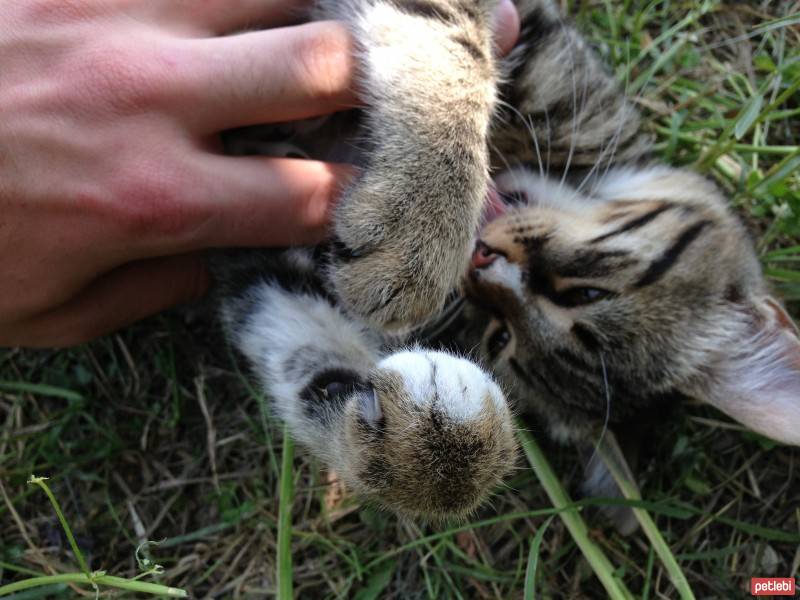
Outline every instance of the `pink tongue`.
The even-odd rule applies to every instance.
[[[483,217],[484,224],[492,221],[503,214],[507,207],[500,197],[495,187],[490,184],[487,195],[487,200],[484,208]]]

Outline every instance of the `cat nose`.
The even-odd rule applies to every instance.
[[[501,254],[486,244],[485,242],[478,240],[472,256],[471,265],[473,269],[482,269],[487,267],[493,263]]]
[[[473,254],[471,262],[473,269],[482,269],[487,267],[501,257],[510,263],[524,265],[527,261],[527,251],[522,235],[527,231],[523,226],[518,224],[516,217],[508,218],[509,212],[486,225],[481,232]]]

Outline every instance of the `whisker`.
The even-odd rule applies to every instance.
[[[589,459],[589,464],[593,460],[598,453],[601,444],[608,429],[608,424],[610,419],[611,401],[610,387],[608,382],[607,371],[603,353],[599,352],[600,361],[602,370],[606,404],[606,411],[603,426],[599,437],[594,447],[594,450]]]
[[[550,122],[549,113],[546,105],[544,109],[545,126],[547,134],[547,143],[546,166],[546,171],[545,175],[549,178],[550,172],[550,168],[552,160],[552,155],[551,151],[552,147],[552,130]]]
[[[603,144],[600,154],[592,167],[583,179],[577,189],[579,193],[583,190],[584,186],[591,181],[593,176],[599,172],[608,152],[608,158],[605,170],[602,176],[596,179],[601,182],[607,175],[613,163],[619,143],[625,121],[625,104],[623,103],[618,111],[617,115],[618,125],[613,135],[607,145]]]
[[[572,129],[569,150],[559,186],[563,187],[571,164],[575,148],[575,142],[577,135],[577,129],[578,125],[577,120],[577,98],[576,67],[574,50],[574,46],[568,34],[563,19],[559,17],[559,23],[567,41],[568,39],[568,47],[570,58],[570,70],[572,89]]]
[[[511,165],[506,157],[500,152],[496,152],[499,157],[503,162],[507,170],[510,174],[512,178],[513,187],[516,189],[523,187],[520,184],[519,176],[516,169]],[[513,159],[517,162],[517,166],[522,166],[522,162],[517,159]]]
[[[515,113],[516,113],[525,126],[534,143],[540,174],[544,178],[544,168],[537,134],[531,118],[530,116],[527,117],[511,104],[501,100],[501,104]]]

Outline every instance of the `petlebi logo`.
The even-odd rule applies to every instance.
[[[755,596],[795,596],[795,578],[751,578],[751,594]]]

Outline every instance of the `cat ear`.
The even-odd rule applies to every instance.
[[[744,337],[731,347],[722,349],[719,359],[710,367],[706,381],[692,394],[716,407],[753,430],[777,441],[793,445],[800,445],[800,332],[780,304],[771,297],[762,297],[748,310]]]

